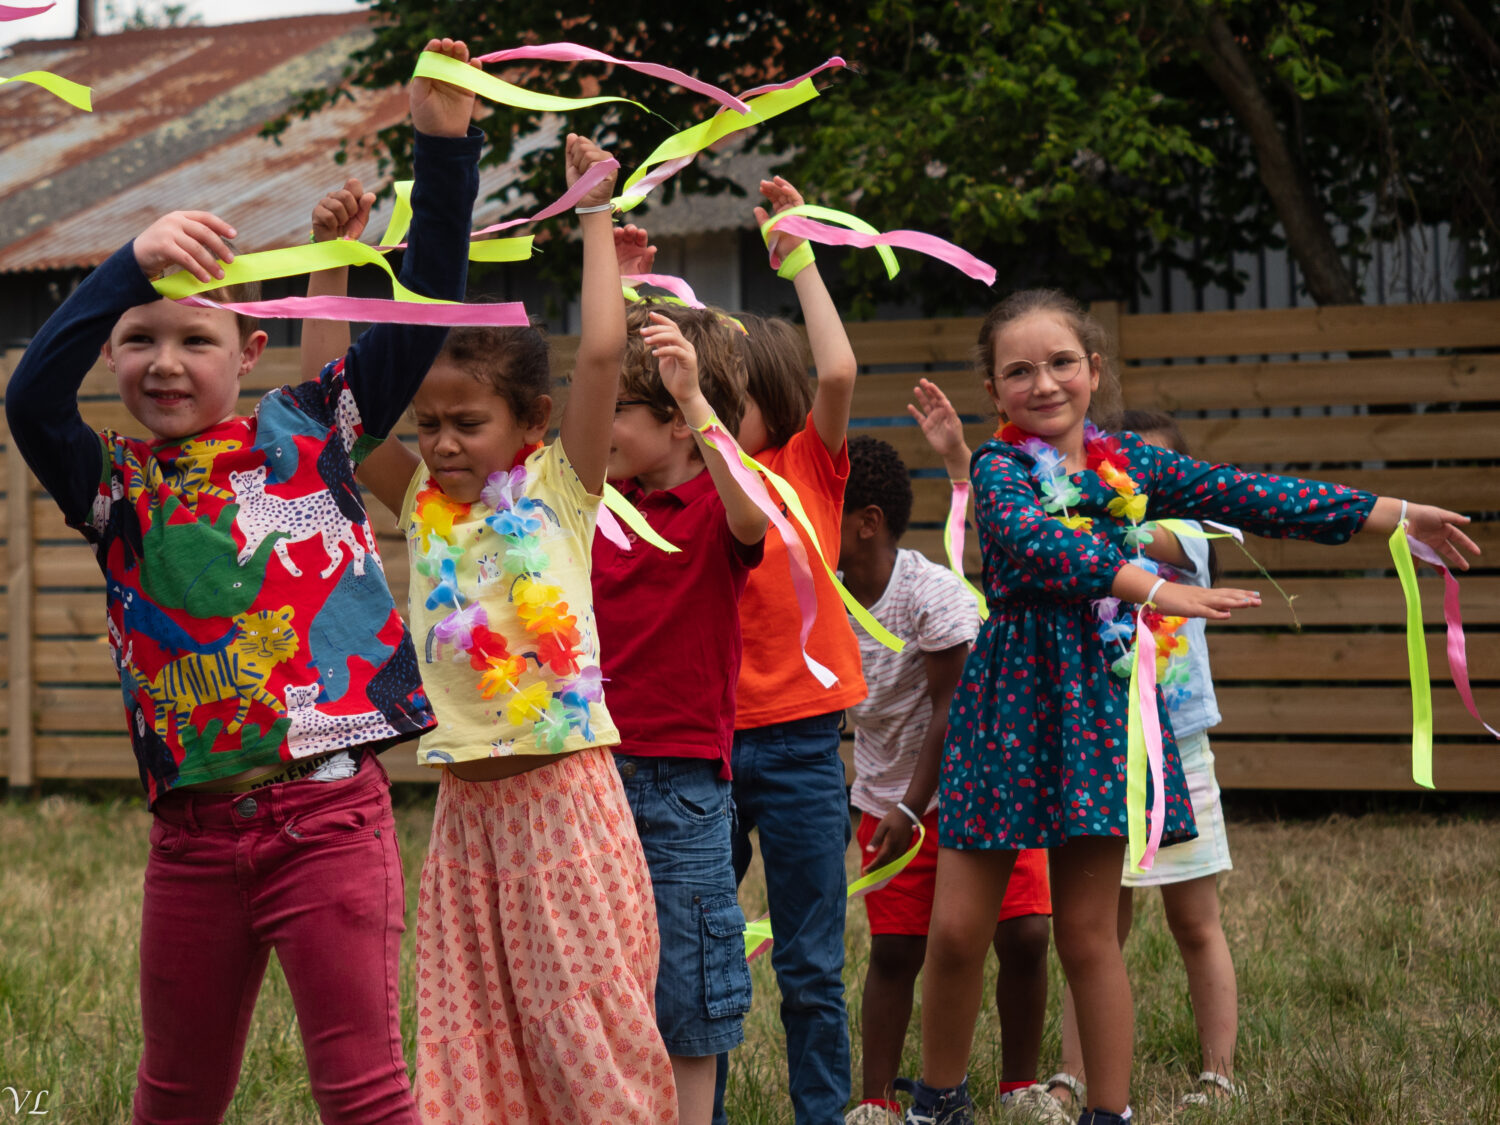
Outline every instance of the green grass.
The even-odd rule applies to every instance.
[[[1236,870],[1221,880],[1225,927],[1236,959],[1241,997],[1239,1076],[1251,1090],[1248,1102],[1210,1111],[1173,1110],[1197,1069],[1197,1044],[1182,969],[1155,894],[1139,894],[1138,920],[1127,954],[1138,1009],[1133,1102],[1141,1123],[1196,1121],[1306,1125],[1427,1122],[1500,1122],[1500,822],[1407,812],[1289,822],[1230,822]],[[140,1043],[136,983],[140,890],[149,818],[137,800],[51,796],[35,803],[0,806],[0,1086],[47,1090],[47,1117],[70,1125],[127,1121]],[[253,1025],[241,1083],[228,1118],[235,1125],[311,1125],[316,1122],[290,998],[273,959]],[[760,1125],[791,1123],[774,979],[765,957],[752,966],[757,992],[744,1046],[733,1055],[730,1119]],[[398,814],[410,905],[430,823],[430,796],[411,790]],[[988,1107],[998,1071],[999,1039],[993,1009],[986,1007],[977,1034],[972,1078],[982,1111]],[[864,911],[857,905],[849,913],[847,979],[858,1069],[859,992],[869,949]],[[1056,1007],[1062,980],[1052,961],[1053,1006],[1043,1046],[1043,1067],[1054,1066],[1059,1055]],[[764,909],[758,868],[748,877],[742,898],[751,917]],[[908,1038],[905,1068],[917,1070],[919,1036],[915,1019]],[[11,1095],[0,1091],[0,1123],[12,1116]],[[404,947],[405,979],[411,979],[411,930]],[[411,1055],[410,993],[403,1023]]]

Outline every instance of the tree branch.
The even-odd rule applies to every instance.
[[[1246,131],[1256,151],[1258,175],[1269,196],[1288,239],[1288,247],[1301,270],[1310,295],[1319,304],[1360,304],[1360,293],[1336,246],[1320,200],[1300,161],[1289,147],[1272,108],[1260,86],[1250,60],[1219,13],[1213,13],[1198,43],[1207,75],[1223,95]]]
[[[1461,0],[1441,0],[1442,5],[1453,15],[1459,26],[1483,52],[1493,65],[1500,67],[1500,47],[1482,24],[1467,8]]]

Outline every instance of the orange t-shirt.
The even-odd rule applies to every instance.
[[[744,652],[737,690],[735,728],[741,730],[836,712],[864,699],[868,693],[862,675],[858,643],[834,586],[812,550],[808,550],[817,598],[817,613],[807,644],[808,653],[839,677],[831,688],[824,688],[809,671],[797,647],[801,618],[788,563],[788,551],[779,531],[768,529],[763,563],[751,573],[740,604]],[[843,496],[850,469],[847,443],[831,458],[809,416],[803,428],[782,447],[761,451],[756,459],[794,485],[826,559],[836,568],[840,542]],[[799,523],[782,507],[795,528]]]

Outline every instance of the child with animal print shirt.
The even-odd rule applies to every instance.
[[[355,463],[390,430],[442,345],[444,329],[375,325],[314,381],[270,392],[248,418],[236,411],[241,379],[259,360],[268,338],[250,317],[160,299],[149,279],[176,266],[204,282],[223,278],[233,227],[206,211],[165,215],[97,269],[40,330],[10,382],[6,405],[13,439],[67,518],[92,544],[107,581],[107,620],[141,777],[154,814],[146,872],[140,961],[143,1044],[133,1122],[221,1121],[235,1087],[253,1005],[273,947],[296,1005],[315,1096],[324,1121],[409,1124],[416,1118],[400,1033],[397,976],[405,894],[385,774],[375,752],[434,726],[409,635],[392,602],[353,476]],[[419,77],[409,89],[415,142],[414,216],[400,281],[425,296],[462,300],[481,134],[470,126],[471,92]],[[90,430],[78,411],[77,392],[102,347],[127,408],[150,439]],[[464,43],[434,39],[427,48],[466,62]],[[237,285],[220,300],[253,298]]]

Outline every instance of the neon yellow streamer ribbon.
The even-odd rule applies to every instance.
[[[534,92],[504,81],[475,67],[442,54],[424,51],[420,54],[412,77],[427,77],[469,90],[494,102],[533,112],[566,114],[601,104],[620,103],[633,105],[649,113],[653,112],[640,103],[627,98],[608,96],[588,98],[572,98]]]
[[[1432,775],[1433,727],[1431,685],[1419,589],[1417,585],[1414,564],[1404,525],[1398,525],[1389,538],[1389,549],[1404,593],[1406,613],[1406,634],[1413,710],[1412,775],[1415,783],[1429,789],[1435,788]]]
[[[612,201],[619,212],[630,211],[646,197],[649,186],[639,191],[632,190],[647,177],[649,169],[669,161],[690,158],[733,133],[752,127],[817,97],[819,92],[810,78],[791,88],[772,91],[747,101],[751,111],[748,115],[727,110],[664,140],[627,180],[620,195]]]
[[[395,246],[404,241],[412,218],[410,196],[415,180],[402,180],[393,183],[394,197],[393,209],[386,228],[379,241],[380,246]]]
[[[916,838],[907,851],[890,862],[863,875],[847,886],[846,903],[872,892],[899,874],[912,862],[920,851],[925,840],[925,827],[920,824],[916,825]],[[744,934],[746,961],[751,960],[765,951],[774,940],[769,916],[763,916],[747,923]]]
[[[835,224],[869,235],[880,235],[880,231],[865,221],[847,212],[812,204],[804,204],[773,214],[761,228],[762,237],[768,239],[778,224],[789,217],[802,216]],[[888,277],[895,278],[901,269],[893,251],[887,246],[877,246],[876,249],[886,266]]]
[[[603,494],[603,504],[644,541],[666,553],[680,553],[680,548],[672,544],[655,531],[628,499],[610,484],[606,483]]]
[[[740,449],[740,459],[747,467],[764,475],[800,526],[847,610],[871,636],[892,651],[899,652],[904,649],[904,642],[886,629],[844,586],[825,557],[800,498],[791,484]]]
[[[403,286],[381,251],[355,240],[338,239],[324,242],[238,255],[233,262],[224,265],[224,278],[202,282],[186,271],[180,271],[154,281],[152,286],[164,297],[175,300],[225,286],[357,265],[375,265],[390,277],[396,299],[420,303],[443,304],[453,303],[424,296]],[[530,256],[532,236],[522,238],[489,240],[470,244],[470,258],[480,261],[522,261]]]
[[[1146,789],[1149,765],[1141,710],[1137,703],[1139,696],[1140,647],[1137,643],[1133,649],[1129,687],[1126,802],[1127,806],[1128,849],[1132,871],[1141,872],[1140,862],[1147,846],[1148,830],[1146,815]]]
[[[1235,537],[1226,532],[1207,532],[1188,521],[1172,518],[1152,521],[1158,525],[1180,537],[1196,538],[1209,540]]]
[[[80,110],[92,112],[91,95],[91,88],[80,84],[48,71],[37,70],[0,78],[0,83],[13,82],[24,82],[38,86]]]

